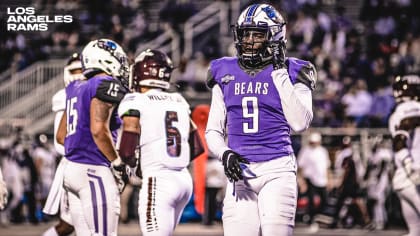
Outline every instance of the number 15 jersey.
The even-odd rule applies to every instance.
[[[140,119],[141,133],[140,137],[141,165],[142,170],[145,175],[150,172],[165,169],[170,169],[179,170],[189,165],[190,158],[188,138],[190,129],[190,109],[189,105],[183,97],[178,93],[170,93],[162,91],[159,89],[151,89],[145,93],[134,93],[126,94],[119,107],[118,112],[119,116],[123,117],[125,113],[131,110],[137,110],[140,114]]]
[[[90,128],[90,112],[92,99],[96,98],[104,102],[116,105],[120,102],[126,92],[120,81],[108,75],[97,75],[87,80],[75,81],[69,84],[66,88],[66,99],[67,133],[64,144],[66,158],[71,161],[80,163],[96,165],[110,166],[110,162],[101,152],[94,141]],[[121,126],[121,121],[118,116],[115,108],[111,115],[109,127],[115,144],[117,137],[117,129]]]

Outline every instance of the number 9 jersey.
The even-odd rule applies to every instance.
[[[273,70],[271,65],[265,67],[263,70],[247,73],[239,66],[238,59],[234,57],[224,57],[211,62],[209,70],[208,86],[212,87],[217,84],[221,89],[226,110],[226,124],[228,143],[228,147],[247,159],[252,162],[259,162],[271,160],[280,157],[289,155],[293,153],[290,136],[291,128],[289,124],[292,120],[287,121],[282,104],[279,92],[276,88],[271,75]],[[305,81],[304,85],[313,90],[315,73],[313,65],[309,62],[294,58],[288,58],[286,62],[288,69],[288,75],[290,80],[293,85]],[[304,114],[294,114],[295,117],[301,116]]]
[[[189,105],[183,97],[178,93],[170,93],[162,91],[159,89],[151,89],[144,93],[133,93],[127,94],[121,102],[118,111],[120,117],[131,112],[140,112],[140,122],[141,132],[140,139],[141,161],[141,168],[145,176],[151,172],[158,171],[163,169],[180,170],[188,166],[190,158],[190,152],[188,140],[190,129],[190,109]]]

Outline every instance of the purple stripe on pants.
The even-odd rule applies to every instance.
[[[95,228],[95,233],[98,233],[98,213],[96,197],[96,192],[94,184],[92,181],[89,181],[91,192],[91,197],[93,205],[94,224]]]
[[[102,201],[103,211],[103,229],[104,235],[108,235],[107,232],[107,204],[105,190],[103,182],[101,177],[89,174],[87,175],[92,178],[97,179],[100,189]],[[95,221],[97,221],[97,218],[95,218]]]

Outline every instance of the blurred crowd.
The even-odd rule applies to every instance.
[[[391,140],[383,135],[373,136],[368,140],[362,143],[359,136],[337,136],[333,138],[324,136],[317,132],[311,132],[308,137],[307,142],[298,153],[298,174],[299,196],[297,214],[297,220],[310,225],[308,230],[314,233],[321,227],[336,228],[350,228],[357,227],[372,230],[382,230],[389,227],[402,226],[404,220],[402,219],[400,205],[395,192],[391,187],[390,180],[395,168],[392,160],[393,156]]]
[[[36,61],[54,58],[67,58],[70,54],[79,49],[93,38],[104,37],[113,39],[134,53],[138,43],[150,40],[160,33],[162,29],[156,29],[150,32],[146,20],[146,12],[142,9],[148,9],[149,1],[145,1],[137,0],[133,1],[107,0],[103,1],[93,0],[73,0],[69,1],[55,0],[32,0],[30,6],[34,7],[37,14],[52,15],[69,15],[73,16],[73,23],[57,23],[49,25],[49,30],[45,32],[34,31],[32,32],[17,32],[2,30],[2,36],[0,39],[0,56],[3,58],[11,58],[11,60],[2,60],[0,63],[0,72],[10,68],[13,71],[20,71]],[[0,15],[1,26],[6,27],[7,15]],[[2,5],[8,5],[6,0]],[[11,7],[17,5],[10,3]]]
[[[329,1],[319,0],[281,1],[268,1],[279,9],[287,17],[288,54],[313,62],[318,72],[318,81],[314,96],[315,118],[312,126],[323,127],[385,127],[391,110],[394,105],[390,82],[395,75],[410,71],[420,70],[420,18],[416,11],[420,6],[418,1],[408,0],[363,0],[357,17],[349,17],[345,6],[352,1],[337,0]],[[146,0],[126,1],[117,0],[97,1],[75,0],[71,1],[51,0],[36,0],[32,2],[38,14],[71,14],[74,20],[72,24],[57,24],[51,32],[18,33],[2,30],[3,34],[0,40],[0,57],[12,59],[0,61],[0,72],[5,70],[20,71],[35,61],[66,56],[93,38],[103,36],[114,40],[127,49],[130,58],[134,58],[138,45],[154,38],[171,26],[183,38],[183,25],[188,18],[200,10],[193,0],[169,0],[158,3]],[[211,60],[221,56],[234,54],[233,44],[223,52],[217,37],[210,36],[205,39],[206,43],[190,58],[180,58],[172,79],[181,91],[193,98],[209,92],[205,84],[206,71]],[[4,14],[0,19],[3,23],[6,19]],[[151,8],[160,10],[153,13]]]
[[[321,127],[386,127],[388,118],[394,105],[390,84],[395,75],[420,70],[420,19],[415,10],[419,3],[418,1],[376,0],[364,0],[357,19],[348,17],[345,6],[345,1],[336,1],[334,16],[323,11],[318,1],[308,1],[299,7],[291,3],[285,8],[288,18],[289,52],[295,52],[298,57],[308,59],[315,64],[318,72],[318,79],[314,102],[315,119],[311,125]]]

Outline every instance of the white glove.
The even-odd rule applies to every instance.
[[[129,180],[129,174],[130,170],[121,160],[119,156],[118,158],[111,162],[111,170],[114,176],[119,192],[121,193],[124,189]]]
[[[6,185],[2,178],[1,180],[0,178],[0,210],[3,210],[7,204],[8,200],[8,193]],[[1,175],[1,171],[0,173]]]

